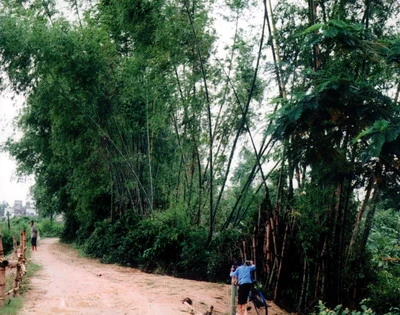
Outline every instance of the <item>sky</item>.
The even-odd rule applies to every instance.
[[[25,177],[19,178],[16,174],[16,162],[11,158],[7,152],[0,151],[0,203],[6,201],[11,206],[13,205],[15,200],[22,200],[24,205],[26,201],[30,200],[29,193],[30,187],[34,182],[31,177]],[[5,91],[0,94],[0,146],[2,146],[7,139],[11,137],[17,139],[21,134],[15,127],[14,120],[20,109],[23,104],[23,97],[11,97],[11,93]]]
[[[7,152],[2,152],[1,147],[7,139],[11,137],[15,139],[21,136],[21,132],[16,129],[14,122],[16,117],[24,104],[24,98],[16,96],[13,92],[7,90],[3,92],[0,91],[0,203],[6,201],[11,206],[13,205],[15,200],[22,200],[24,206],[27,201],[31,201],[30,188],[34,183],[33,176],[27,177],[17,177],[16,170],[17,165],[15,160],[11,158]],[[56,0],[58,10],[62,11],[64,16],[70,16],[70,11],[69,6],[65,0]]]

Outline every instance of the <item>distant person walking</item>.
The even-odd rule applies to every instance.
[[[236,268],[233,267],[231,268],[230,277],[237,277],[237,284],[239,285],[238,294],[238,314],[243,315],[241,314],[247,315],[248,313],[247,309],[247,305],[249,293],[252,287],[253,283],[251,274],[256,268],[252,261],[247,261],[242,265]]]
[[[31,239],[32,251],[37,250],[37,238],[38,232],[33,220],[32,220],[30,224],[31,226]]]

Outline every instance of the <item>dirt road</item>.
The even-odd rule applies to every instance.
[[[41,264],[42,268],[31,280],[32,290],[25,294],[25,305],[20,314],[82,314],[109,315],[132,314],[173,315],[189,313],[190,309],[182,303],[183,299],[188,297],[192,299],[196,314],[202,314],[208,310],[210,306],[214,306],[214,314],[230,314],[230,285],[219,284],[180,279],[167,276],[147,274],[135,269],[111,265],[102,264],[95,260],[80,257],[75,250],[64,244],[60,244],[57,239],[41,239],[37,251],[33,252],[31,259],[34,263]],[[272,305],[268,314],[287,314]]]

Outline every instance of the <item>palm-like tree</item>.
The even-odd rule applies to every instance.
[[[355,287],[357,282],[350,274],[358,267],[350,262],[359,258],[364,249],[379,192],[382,186],[382,177],[391,164],[393,173],[393,161],[386,166],[382,165],[393,153],[364,156],[370,149],[371,141],[356,137],[380,121],[394,122],[398,116],[396,103],[390,98],[386,86],[392,84],[392,78],[388,75],[387,56],[388,42],[376,35],[381,29],[371,27],[370,22],[383,12],[372,12],[369,7],[364,7],[366,17],[361,21],[356,21],[354,16],[344,17],[344,6],[335,7],[337,2],[325,1],[317,11],[315,3],[309,1],[309,10],[302,11],[311,15],[310,24],[297,25],[298,32],[294,35],[288,29],[282,28],[281,33],[282,54],[288,63],[287,81],[291,82],[287,99],[281,99],[281,109],[273,116],[275,124],[270,128],[272,137],[285,143],[283,165],[288,183],[280,186],[287,202],[275,207],[281,209],[281,231],[288,227],[294,235],[315,233],[306,223],[311,217],[303,217],[298,208],[297,197],[292,181],[297,178],[297,192],[308,193],[308,182],[322,190],[331,188],[332,196],[319,205],[325,209],[326,218],[321,225],[319,240],[312,248],[302,248],[301,244],[294,248],[287,246],[300,254],[297,258],[301,267],[291,270],[302,275],[299,290],[298,306],[301,310],[306,300],[312,296],[334,303],[342,303],[347,290]],[[365,189],[365,199],[357,212],[355,207],[354,198],[357,189]],[[281,245],[285,235],[281,232]],[[361,223],[364,218],[367,222],[361,227]],[[284,280],[277,278],[277,285]],[[280,8],[291,8],[286,4]]]

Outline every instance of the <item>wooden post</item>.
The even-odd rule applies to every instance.
[[[26,234],[26,230],[25,228],[22,232],[22,240],[21,238],[22,249],[23,259],[25,263],[26,260],[26,250],[27,246],[25,245],[27,245]]]
[[[18,245],[16,236],[11,237],[13,238],[13,253],[16,258],[18,254]]]
[[[231,315],[235,315],[236,313],[236,297],[237,293],[236,280],[237,282],[236,277],[232,277],[231,280]]]
[[[21,264],[19,260],[17,263],[16,270],[16,272],[14,281],[13,296],[13,297],[17,296],[17,294],[19,290],[22,278],[21,273]]]
[[[19,251],[19,255],[22,255],[24,246],[24,233],[23,229],[20,233],[20,238]]]
[[[7,215],[7,219],[8,229],[10,232],[10,214],[8,210],[6,214]]]
[[[3,307],[5,303],[6,284],[6,280],[5,273],[6,268],[3,264],[4,257],[4,253],[2,240],[2,236],[0,233],[0,307]]]
[[[20,243],[21,249],[21,253],[22,271],[22,276],[26,274],[26,231],[25,229],[21,231],[21,245]]]

